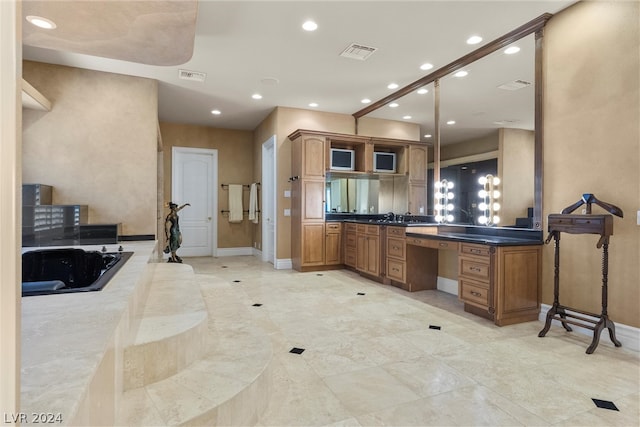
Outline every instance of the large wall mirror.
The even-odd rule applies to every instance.
[[[368,116],[397,120],[405,115],[418,119],[413,121],[420,124],[423,141],[434,143],[434,156],[429,175],[428,213],[434,214],[434,184],[444,179],[453,183],[454,209],[449,222],[460,224],[483,225],[480,192],[484,187],[478,178],[489,175],[500,179],[496,188],[499,192],[499,205],[499,222],[489,225],[541,230],[542,195],[542,148],[543,140],[542,117],[542,28],[551,15],[545,14],[420,79],[354,114],[356,118]],[[419,104],[416,97],[416,91],[424,86],[432,95]],[[390,109],[392,103],[399,105]]]
[[[454,195],[451,223],[482,225],[481,219],[486,212],[482,204],[486,201],[478,195],[485,187],[479,181],[488,175],[500,178],[496,188],[500,196],[491,202],[499,209],[494,213],[498,219],[497,226],[534,228],[533,221],[535,171],[534,167],[535,141],[535,44],[534,35],[529,35],[440,79],[440,178],[454,185],[450,190]]]

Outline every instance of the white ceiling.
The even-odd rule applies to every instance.
[[[67,33],[63,42],[54,43],[44,30],[34,29],[25,21],[23,59],[152,78],[159,81],[159,120],[235,129],[253,130],[275,106],[309,109],[308,103],[317,102],[319,111],[352,114],[366,106],[359,101],[365,97],[375,101],[393,93],[386,85],[393,82],[403,87],[544,13],[555,13],[575,2],[566,0],[518,1],[218,1],[173,0],[130,2],[126,1],[24,1],[23,14],[49,14],[69,6],[83,17],[60,14],[55,17],[58,32],[80,27],[84,31],[93,23],[102,30],[114,28],[114,38],[107,51],[85,33]],[[468,67],[469,75],[464,78],[444,77],[441,82],[442,120],[455,119],[456,125],[443,127],[442,143],[456,142],[499,127],[533,128],[533,85],[518,91],[503,91],[496,86],[518,79],[533,82],[533,36],[516,43],[522,50],[514,56],[496,52]],[[370,115],[397,120],[411,114],[410,122],[420,123],[423,135],[433,129],[433,89],[426,95],[411,94],[400,100],[397,108],[384,107]],[[340,53],[352,42],[374,47],[378,49],[368,60],[362,61],[339,57]],[[202,83],[178,79],[179,68],[206,73],[206,81]],[[315,32],[303,32],[301,24],[311,18],[320,26]],[[156,36],[138,45],[134,36],[155,31]],[[464,42],[470,35],[481,35],[484,41],[471,47]],[[193,22],[195,3],[197,7],[194,45],[188,42]],[[158,64],[173,60],[175,65],[148,65],[154,62],[148,52],[157,52]],[[436,67],[428,72],[418,69],[425,61]],[[211,109],[219,109],[223,114],[213,117]],[[261,93],[262,100],[251,99],[253,93]],[[120,56],[117,51],[118,42],[123,50]],[[140,55],[130,55],[133,49]]]

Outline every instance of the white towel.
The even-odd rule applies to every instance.
[[[229,222],[235,223],[238,222],[242,222],[243,218],[243,213],[242,196],[243,186],[236,184],[229,184]]]
[[[250,189],[249,204],[249,208],[248,219],[255,224],[259,223],[258,210],[257,187],[257,183],[252,183]]]

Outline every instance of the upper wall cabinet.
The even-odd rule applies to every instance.
[[[43,111],[51,111],[52,106],[51,102],[38,91],[30,84],[26,80],[22,79],[22,107],[25,108],[38,110]]]

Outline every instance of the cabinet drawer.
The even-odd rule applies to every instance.
[[[349,232],[356,232],[357,230],[357,224],[353,223],[345,223],[346,231]]]
[[[329,222],[325,224],[326,230],[328,232],[340,232],[341,230],[341,224],[339,223],[333,222]]]
[[[387,227],[387,235],[400,237],[404,238],[405,236],[405,228],[403,227]]]
[[[387,237],[387,256],[398,258],[405,260],[405,241],[403,237],[402,239],[391,237]]]
[[[411,237],[406,239],[406,244],[411,244],[416,246],[429,247],[430,244],[428,239]]]
[[[346,240],[346,247],[355,249],[357,245],[357,235],[354,233],[347,233],[345,238]]]
[[[404,261],[400,261],[392,259],[387,259],[386,268],[386,273],[387,277],[393,280],[405,283],[406,281],[406,265]]]
[[[366,229],[366,234],[371,235],[379,235],[380,229],[381,228],[377,225],[365,225]]]
[[[427,247],[434,248],[434,249],[453,250],[458,250],[458,242],[453,242],[431,239],[426,239],[427,245]]]
[[[460,283],[460,293],[459,298],[464,301],[467,302],[485,307],[489,307],[489,289],[481,284],[461,279],[459,283]]]
[[[356,252],[355,248],[347,248],[345,251],[345,257],[344,262],[347,266],[356,267]]]
[[[474,278],[478,280],[489,281],[490,277],[490,266],[488,262],[482,262],[482,260],[460,256],[459,259],[459,275],[464,276],[470,277]]]
[[[481,245],[466,243],[460,243],[460,253],[463,254],[488,257],[490,256],[490,246]]]

